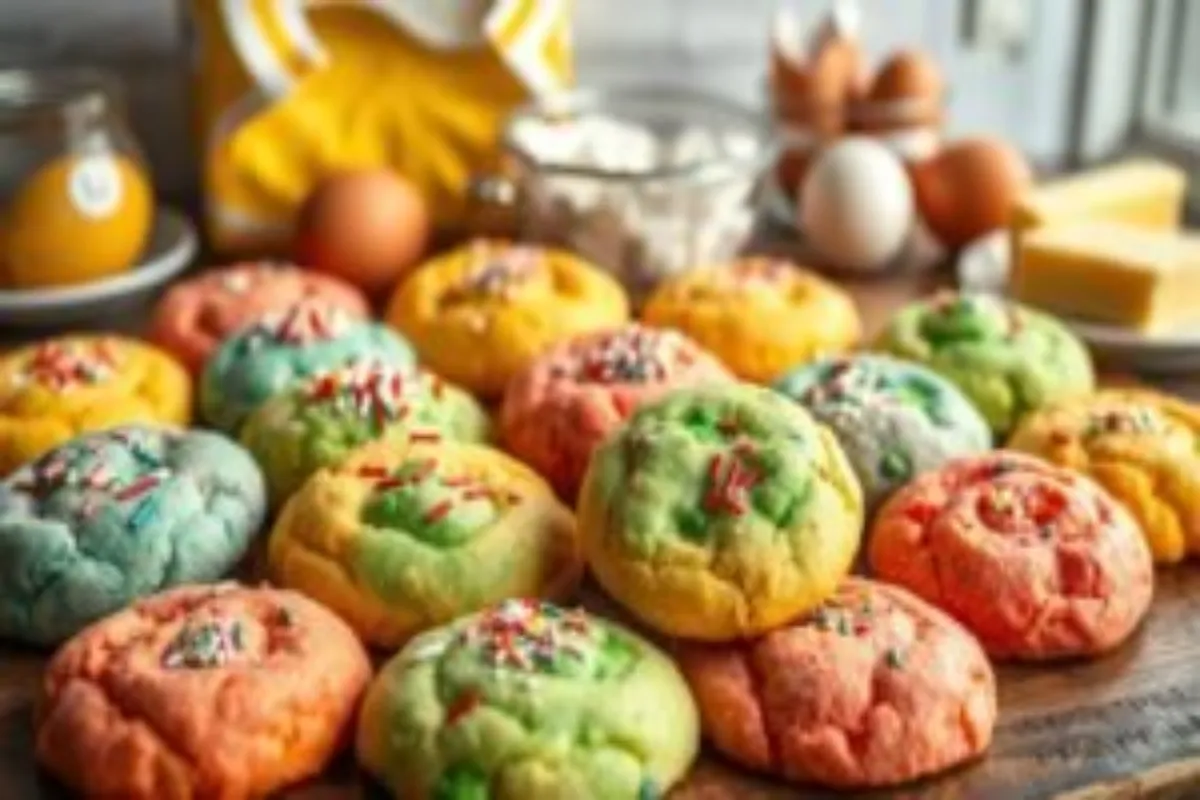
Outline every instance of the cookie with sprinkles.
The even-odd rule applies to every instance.
[[[510,599],[415,638],[383,668],[368,691],[359,722],[357,749],[359,761],[397,797],[407,800],[487,797],[493,800],[550,800],[558,798],[626,798],[636,800],[664,797],[690,767],[699,745],[698,714],[686,685],[673,663],[650,643],[614,623],[580,610],[568,610],[540,600]]]
[[[817,608],[758,639],[718,647],[684,648],[679,660],[699,706],[706,737],[725,755],[749,768],[800,784],[817,784],[840,789],[880,788],[902,784],[947,770],[981,755],[989,747],[998,710],[993,671],[978,641],[947,615],[899,587],[860,578],[847,578],[835,595]]]
[[[47,666],[41,685],[35,723],[36,758],[58,779],[86,796],[147,800],[212,797],[235,798],[264,797],[320,773],[347,738],[359,700],[372,675],[368,657],[350,629],[331,612],[293,591],[226,585],[180,588],[150,597],[87,628],[64,645]]]
[[[268,400],[301,384],[315,375],[353,363],[378,363],[401,368],[414,366],[415,360],[411,347],[404,339],[382,325],[354,318],[341,309],[318,300],[305,300],[282,311],[260,318],[226,340],[206,363],[200,383],[200,409],[205,421],[222,430],[236,434],[251,413]]]
[[[736,376],[749,381],[767,383],[776,380],[787,370],[825,354],[845,352],[858,343],[862,325],[852,298],[838,286],[789,262],[763,257],[747,257],[725,264],[689,270],[663,282],[648,299],[641,318],[648,325],[682,331],[720,358]]]
[[[316,374],[290,390],[267,401],[249,416],[240,437],[266,472],[272,505],[278,507],[316,470],[338,462],[355,447],[377,440],[406,441],[411,438],[428,442],[445,440],[482,442],[488,438],[490,422],[486,413],[469,394],[431,374],[411,367],[367,361],[358,361]]]
[[[94,620],[119,609],[135,599],[170,586],[215,580],[223,576],[242,558],[265,518],[265,490],[262,475],[247,451],[215,432],[127,425],[80,437],[53,450],[0,483],[0,636],[40,644],[55,644]]]
[[[1084,475],[1022,453],[1003,450],[956,460],[918,478],[894,494],[877,515],[870,535],[869,562],[876,576],[903,586],[951,614],[973,632],[993,658],[1040,660],[1095,656],[1117,647],[1132,634],[1150,606],[1154,580],[1152,556],[1136,521],[1118,501]]]
[[[1023,415],[1055,401],[1087,394],[1095,388],[1095,375],[1086,347],[1062,322],[1051,316],[1000,297],[943,292],[897,311],[872,348],[928,367],[959,387],[989,422],[995,436],[1006,436]]]
[[[1088,474],[1125,505],[1139,523],[1157,563],[1173,563],[1200,552],[1200,408],[1184,400],[1145,390],[1104,390],[1085,397],[1057,402],[1025,417],[1008,442],[1010,448],[1037,455],[1065,467]]]
[[[370,310],[367,300],[358,289],[335,277],[290,265],[265,262],[247,262],[207,271],[193,278],[174,284],[157,304],[150,324],[149,339],[179,358],[192,374],[199,375],[206,361],[223,341],[247,325],[269,314],[281,312],[303,300],[315,300],[340,309],[349,316],[358,319],[368,318]]]
[[[776,390],[798,402],[833,431],[855,470],[869,507],[874,507],[905,482],[956,457],[984,452],[991,447],[991,430],[979,412],[955,386],[926,367],[881,355],[860,354],[822,359],[787,373],[775,386]]]
[[[681,333],[633,325],[578,337],[553,348],[510,381],[505,393],[499,419],[500,435],[507,449],[543,474],[563,497],[573,501],[593,449],[640,406],[677,388],[734,381],[733,377],[717,359]]]
[[[825,600],[848,572],[858,547],[864,512],[861,491],[850,465],[833,435],[800,407],[774,392],[745,384],[725,384],[677,390],[641,408],[594,452],[580,492],[578,510],[580,531],[591,572],[608,592],[646,623],[668,635],[700,640],[723,641],[762,634]]]
[[[518,245],[500,240],[475,240],[425,264],[397,287],[387,311],[387,321],[412,341],[423,363],[437,373],[478,395],[498,398],[510,378],[552,346],[574,336],[622,325],[629,317],[628,299],[614,278],[567,251]]]
[[[192,386],[188,373],[168,355],[154,347],[124,337],[107,335],[99,336],[68,336],[50,339],[0,356],[0,477],[79,434],[127,423],[149,423],[183,425],[190,423]]]
[[[480,445],[445,441],[438,443],[412,442],[412,438],[368,444],[335,465],[316,472],[284,506],[269,540],[268,561],[271,579],[316,598],[343,616],[367,643],[393,649],[422,630],[511,596],[563,597],[573,591],[582,573],[582,560],[572,514],[534,472],[505,454]]]

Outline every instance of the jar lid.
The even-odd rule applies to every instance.
[[[40,121],[56,121],[69,124],[92,120],[108,112],[120,95],[119,82],[111,75],[102,71],[89,69],[52,69],[18,69],[0,70],[0,126]]]

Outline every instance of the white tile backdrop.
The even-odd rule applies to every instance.
[[[1033,3],[1032,37],[1018,59],[969,47],[962,39],[960,14],[968,0],[863,0],[866,18],[864,38],[875,56],[903,45],[926,47],[939,59],[951,77],[950,119],[956,132],[987,131],[1017,140],[1038,161],[1054,163],[1069,153],[1073,131],[1081,23],[1085,0],[1007,0]],[[182,12],[177,0],[0,0],[0,64],[101,62],[119,71],[128,81],[136,124],[156,167],[160,185],[174,192],[190,186],[195,166],[189,136]],[[577,0],[577,53],[582,79],[587,82],[625,82],[654,78],[693,83],[754,104],[761,104],[768,26],[778,0]],[[1126,23],[1108,27],[1106,35],[1124,49],[1116,64],[1105,62],[1109,73],[1133,74],[1137,28],[1127,20],[1140,14],[1140,0],[1102,0],[1101,6],[1123,8]],[[815,19],[822,11],[824,0],[790,0],[804,18]],[[1094,151],[1117,139],[1127,115],[1107,122],[1111,133],[1091,144]]]

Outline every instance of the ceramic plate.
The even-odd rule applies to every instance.
[[[119,319],[127,312],[148,302],[157,290],[188,267],[198,251],[198,239],[195,229],[185,216],[171,209],[158,209],[152,239],[140,264],[131,270],[105,279],[81,285],[50,289],[0,291],[0,329],[13,328],[76,326],[111,322]]]
[[[1106,365],[1141,373],[1170,374],[1200,370],[1200,324],[1168,333],[1151,336],[1125,328],[1065,317],[1065,321],[1091,348],[1099,361]]]

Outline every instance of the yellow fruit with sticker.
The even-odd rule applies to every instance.
[[[146,173],[136,161],[125,156],[105,154],[78,155],[70,154],[47,163],[16,188],[0,222],[0,263],[0,277],[9,288],[26,289],[83,283],[125,271],[135,264],[147,243],[152,227],[154,206],[153,191]]]

